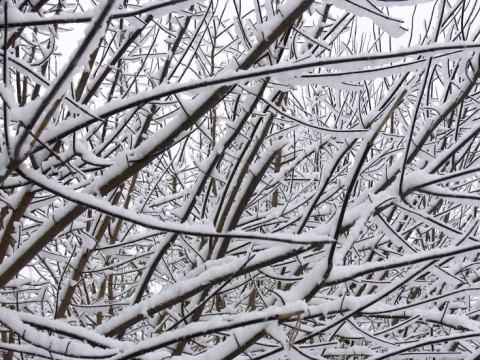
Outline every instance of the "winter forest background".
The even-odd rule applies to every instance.
[[[479,231],[480,169],[480,2],[472,0],[321,0],[81,0],[3,0],[0,11],[1,125],[0,181],[0,351],[4,359],[309,359],[476,359],[480,354],[480,239]]]

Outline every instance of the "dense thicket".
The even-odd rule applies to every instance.
[[[178,356],[199,359],[381,359],[398,358],[475,359],[480,353],[480,241],[478,225],[480,154],[479,146],[480,3],[468,0],[408,1],[358,0],[224,0],[136,1],[3,0],[0,13],[1,63],[0,244],[0,348],[4,359],[162,359]]]

